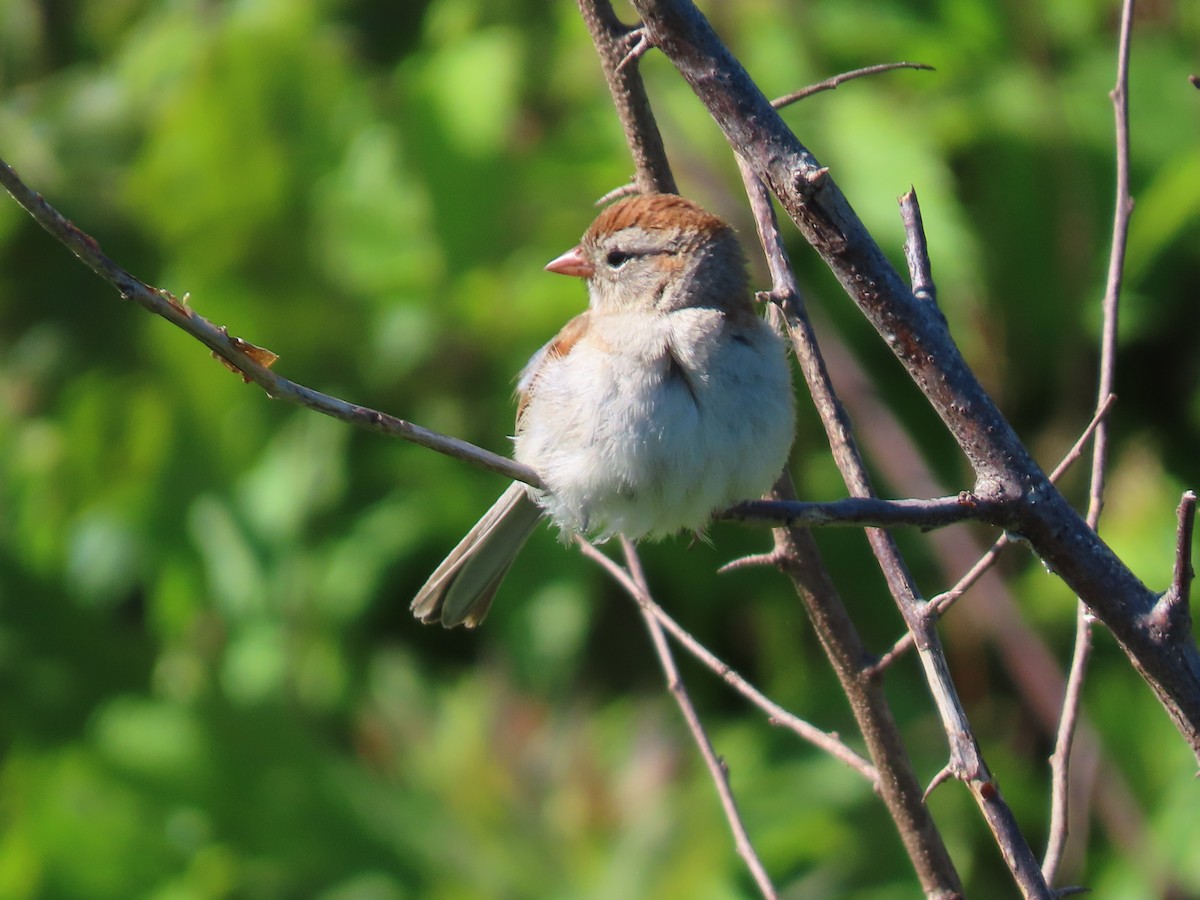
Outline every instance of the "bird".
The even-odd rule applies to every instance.
[[[514,457],[538,473],[542,488],[514,482],[435,570],[414,598],[410,609],[420,621],[473,628],[484,620],[505,574],[542,517],[550,519],[566,542],[581,534],[598,542],[620,535],[631,540],[702,531],[715,513],[743,500],[760,497],[783,472],[794,436],[795,418],[791,369],[782,337],[756,312],[745,258],[733,228],[692,201],[673,194],[649,193],[626,197],[601,210],[577,245],[545,265],[546,271],[585,280],[590,304],[535,353],[519,376]]]

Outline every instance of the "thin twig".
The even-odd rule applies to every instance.
[[[650,635],[670,692],[676,701],[709,770],[735,841],[738,854],[743,858],[764,898],[775,900],[777,893],[762,863],[754,849],[739,812],[730,786],[728,769],[723,760],[718,757],[692,703],[675,662],[662,627],[656,617],[639,602],[639,607]],[[638,593],[649,596],[649,590],[634,544],[623,537],[621,542],[631,580]]]
[[[1086,886],[1078,885],[1073,885],[1055,889],[1054,896],[1059,899],[1072,896],[1077,896],[1090,893],[1092,889]]]
[[[1122,7],[1120,35],[1118,43],[1116,84],[1110,94],[1114,110],[1116,154],[1116,196],[1106,288],[1102,304],[1103,316],[1097,396],[1098,409],[1115,390],[1120,299],[1130,219],[1133,207],[1129,174],[1130,164],[1128,91],[1129,63],[1134,0],[1125,0]],[[1071,750],[1081,706],[1082,689],[1092,645],[1092,613],[1081,597],[1077,611],[1075,646],[1054,751],[1050,760],[1052,783],[1049,835],[1042,867],[1047,883],[1053,883],[1063,856],[1069,831],[1069,774]],[[1102,509],[1108,460],[1109,428],[1107,417],[1102,417],[1094,435],[1088,509],[1085,522],[1093,531],[1097,530]]]
[[[462,460],[496,473],[536,486],[541,486],[539,478],[529,467],[464,441],[429,430],[405,420],[322,393],[284,378],[259,361],[266,353],[273,362],[273,355],[229,334],[225,328],[211,323],[174,295],[145,283],[120,266],[104,253],[95,239],[80,229],[24,183],[5,161],[0,160],[0,181],[17,202],[45,229],[98,275],[118,290],[122,299],[131,300],[172,323],[210,348],[214,354],[241,374],[246,381],[258,384],[272,398],[303,407],[379,433],[399,438]]]
[[[583,538],[577,538],[576,543],[584,555],[601,565],[639,605],[643,611],[651,613],[657,621],[684,649],[767,715],[771,724],[790,730],[802,739],[833,756],[866,777],[878,791],[878,773],[874,766],[842,742],[836,734],[823,731],[786,710],[762,693],[737,672],[717,657],[681,626],[615,562]]]
[[[818,93],[835,89],[842,84],[855,79],[900,69],[909,69],[935,71],[934,67],[926,64],[909,62],[895,62],[874,65],[841,73],[823,81],[800,89],[794,92],[772,100],[771,105],[777,109],[781,109],[789,105],[812,96]]]
[[[1051,780],[1050,828],[1043,865],[1043,872],[1049,884],[1054,881],[1061,863],[1069,830],[1071,755],[1076,736],[1082,703],[1083,688],[1092,645],[1092,616],[1085,603],[1077,602],[1076,607],[1076,635],[1053,752],[1050,758]]]

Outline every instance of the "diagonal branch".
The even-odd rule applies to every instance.
[[[609,0],[577,0],[581,14],[595,45],[614,105],[635,165],[635,186],[639,192],[677,193],[677,187],[666,157],[665,148],[638,69],[638,61],[649,45],[644,45],[644,32],[624,24],[616,17]]]
[[[1026,897],[1049,896],[1031,850],[986,765],[954,685],[930,608],[919,596],[904,559],[890,533],[869,528],[867,538],[892,595],[913,637],[947,737],[951,760],[947,770],[967,785],[1001,848],[1018,885]],[[824,425],[833,455],[849,491],[857,497],[873,497],[873,490],[849,422],[836,395],[814,331],[799,295],[796,279],[787,258],[766,187],[740,156],[739,165],[772,276],[773,288],[780,300],[798,361]]]
[[[853,751],[834,734],[823,731],[784,709],[754,687],[738,673],[717,657],[681,626],[619,565],[586,540],[577,537],[576,542],[584,555],[601,565],[639,605],[643,611],[653,616],[659,625],[695,658],[715,673],[767,715],[771,724],[788,729],[804,740],[823,750],[857,771],[870,781],[875,790],[879,791],[879,774],[873,765]]]
[[[103,253],[98,242],[71,222],[24,183],[6,162],[0,159],[0,183],[42,227],[75,254],[87,266],[118,290],[122,299],[131,300],[169,321],[210,348],[213,354],[249,382],[257,383],[271,398],[307,408],[382,434],[399,438],[537,487],[541,481],[531,468],[454,437],[443,435],[395,416],[350,403],[283,378],[268,367],[274,355],[229,334],[225,327],[214,325],[191,309],[186,302],[133,276]]]
[[[661,665],[670,692],[676,701],[714,782],[727,820],[733,833],[738,854],[743,858],[764,898],[774,900],[778,895],[750,840],[730,786],[728,769],[723,759],[718,757],[693,705],[676,665],[664,632],[657,618],[639,600],[639,607]],[[637,599],[639,595],[649,598],[649,590],[639,558],[632,543],[622,537],[621,542],[627,565],[626,573],[633,589],[629,592]]]

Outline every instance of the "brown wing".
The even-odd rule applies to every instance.
[[[590,322],[590,311],[584,311],[570,320],[551,341],[544,345],[531,359],[521,373],[518,388],[519,399],[516,419],[518,431],[528,399],[534,389],[540,370],[548,358],[560,358],[568,355],[580,339],[588,330]]]

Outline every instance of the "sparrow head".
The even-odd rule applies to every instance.
[[[646,308],[665,312],[688,307],[712,307],[728,309],[750,305],[745,259],[732,228],[691,201],[669,194],[647,194],[626,198],[604,209],[584,234],[581,243],[545,266],[547,271],[584,278],[588,282],[592,307],[602,312]]]

